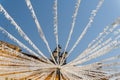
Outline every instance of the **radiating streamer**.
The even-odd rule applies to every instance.
[[[5,17],[15,28],[23,39],[25,39],[32,47],[36,52],[35,52],[30,49],[11,34],[6,30],[4,28],[0,26],[0,32],[7,36],[9,38],[16,43],[22,48],[26,50],[28,54],[21,51],[17,51],[17,50],[7,45],[4,42],[0,41],[0,80],[8,79],[23,80],[55,80],[59,78],[61,79],[59,80],[110,80],[108,79],[115,80],[119,80],[120,78],[120,54],[118,53],[113,53],[116,55],[112,55],[112,56],[98,61],[92,62],[89,63],[89,61],[93,60],[101,56],[103,56],[109,53],[115,49],[116,49],[120,48],[120,17],[116,20],[110,25],[105,27],[103,31],[90,43],[89,43],[88,47],[73,60],[69,63],[67,63],[63,64],[66,59],[72,52],[77,46],[89,29],[94,21],[94,19],[98,11],[102,5],[104,1],[105,0],[99,0],[98,5],[97,5],[95,10],[92,10],[89,20],[83,31],[77,40],[69,51],[66,57],[64,58],[65,53],[69,45],[74,29],[78,12],[81,1],[82,0],[77,0],[74,13],[73,12],[71,28],[68,37],[63,54],[62,53],[58,51],[58,44],[59,42],[58,37],[59,39],[58,32],[58,0],[54,0],[53,8],[54,12],[53,20],[54,26],[53,24],[54,30],[54,35],[56,40],[57,50],[61,55],[57,55],[58,63],[55,60],[47,40],[42,29],[35,13],[34,9],[30,0],[25,0],[27,6],[30,11],[35,23],[39,33],[39,35],[45,44],[48,50],[49,51],[53,61],[49,61],[52,59],[48,59],[36,46],[29,38],[21,28],[8,13],[3,7],[0,3],[0,13],[2,13]],[[58,61],[60,57],[61,61]],[[61,58],[62,55],[62,60]]]
[[[88,47],[92,47],[94,45],[95,45],[95,42],[97,44],[101,42],[102,42],[103,39],[108,35],[113,32],[116,28],[117,27],[120,25],[120,16],[116,21],[111,24],[113,25],[107,26],[105,27],[103,32],[99,33],[99,34],[96,39],[91,42],[88,46]],[[94,46],[94,47],[95,47],[95,46]]]
[[[96,15],[99,9],[102,5],[102,4],[104,1],[105,0],[100,0],[95,10],[92,10],[91,17],[90,15],[89,21],[87,25],[80,36],[79,37],[73,46],[68,53],[68,54],[67,58],[70,54],[75,48],[81,40],[86,33],[87,31],[90,27],[93,22],[94,18]]]
[[[101,61],[102,63],[107,62],[111,62],[109,61],[120,59],[120,55],[116,55],[118,56],[113,56],[108,58]]]
[[[19,80],[19,79],[29,75],[33,73],[34,72],[25,72],[27,73],[22,73],[11,75],[4,76],[0,76],[0,78],[1,80],[5,80],[5,76],[7,78],[8,76],[10,80],[11,79],[14,77],[14,79]],[[4,79],[1,79],[2,78]]]
[[[24,80],[26,76],[29,76],[30,78],[30,74],[31,75],[35,72],[41,70],[39,71],[44,71],[46,69],[50,70],[55,66],[53,65],[44,63],[39,61],[39,63],[34,63],[34,61],[37,61],[35,59],[30,61],[31,62],[27,62],[26,64],[22,64],[24,63],[26,63],[22,60],[20,62],[22,61],[24,62],[23,63],[19,63],[19,61],[17,59],[15,61],[14,58],[9,58],[11,59],[6,61],[8,62],[1,61],[0,59],[0,77],[5,77],[3,78],[7,77],[17,79],[23,78]],[[7,47],[4,48],[9,50],[7,51],[11,53],[8,54],[12,53],[10,54],[15,54],[13,53],[18,54],[19,54],[19,52],[15,52],[14,50],[14,52],[12,51]],[[7,57],[8,57],[10,56],[0,56],[0,57],[4,57],[3,61],[4,59],[5,61]],[[17,62],[16,61],[20,64],[15,63],[13,62]],[[11,63],[10,60],[11,60],[13,59],[13,60]],[[7,53],[3,53],[1,54],[5,54]],[[6,64],[6,66],[4,65],[2,64]],[[29,56],[28,60],[30,58],[31,59]],[[23,58],[25,57],[26,58],[24,55]],[[1,31],[1,27],[0,29]],[[21,52],[20,54],[22,54]],[[30,79],[32,79],[31,77]]]
[[[77,59],[76,57],[76,60],[80,60],[86,57],[87,56],[92,55],[90,54],[94,53],[99,50],[103,47],[109,44],[113,41],[111,37],[109,38],[105,41],[99,45],[97,46],[93,49],[88,49],[88,51],[84,52],[81,54],[80,53],[80,57],[79,55]]]
[[[65,52],[68,46],[73,32],[75,25],[76,19],[78,12],[81,0],[78,0],[77,4],[76,2],[75,10],[73,16],[73,18],[71,27],[70,31],[67,42],[66,41],[65,49],[63,55],[64,57],[65,53]],[[63,58],[62,56],[61,65],[62,63]]]
[[[108,78],[112,78],[119,77],[120,75],[120,73],[114,73],[116,74],[112,74],[108,76]]]
[[[55,80],[56,75],[56,71],[53,72],[55,73],[53,73],[51,78],[49,79],[51,80]]]
[[[107,44],[111,42],[114,38],[119,38],[120,31],[119,30],[119,29],[115,31],[117,33],[115,34],[113,33],[114,30],[118,27],[119,27],[120,23],[120,18],[119,18],[109,26],[106,27],[102,33],[100,33],[98,37],[90,43],[88,48],[79,55],[76,59],[69,63],[73,63],[77,61],[75,60],[78,60],[83,57],[90,53],[90,52],[93,53],[93,51],[98,50],[103,47],[106,45],[104,44]],[[106,40],[105,42],[105,38],[109,35],[111,34],[113,34],[115,35],[110,36],[110,38],[106,39]],[[94,46],[93,44],[94,42]],[[96,43],[95,44],[95,42],[96,42]]]
[[[30,61],[34,61],[33,62],[38,64],[39,63],[41,62],[38,60],[33,59],[35,58],[29,57],[28,56],[16,51],[11,48],[8,47],[4,45],[2,45],[2,49],[3,47],[2,51],[5,51],[9,53],[7,54],[1,54],[1,56],[6,55],[13,56],[17,57],[18,60],[19,58],[26,61],[26,60]],[[12,56],[11,58],[13,58]],[[5,49],[4,50],[4,48],[5,48]]]
[[[80,64],[86,61],[88,61],[92,59],[100,56],[105,54],[109,52],[115,48],[119,45],[120,45],[120,42],[119,44],[115,41],[114,41],[111,43],[99,50],[95,53],[91,55],[86,58],[85,58],[82,60],[72,64]]]
[[[40,25],[40,23],[39,23],[33,8],[31,3],[30,0],[25,0],[28,7],[32,14],[32,16],[34,20],[40,34],[40,36],[46,45],[48,49],[48,51],[49,51],[54,62],[56,63],[56,62],[52,54],[52,52],[50,48],[47,40],[46,39],[44,34]]]
[[[29,53],[33,54],[38,57],[40,58],[40,56],[38,55],[26,46],[14,37],[4,29],[1,27],[0,26],[0,30],[12,40],[16,43],[21,47],[28,51]]]
[[[9,33],[4,29],[1,27],[0,26],[0,31],[1,31],[6,35],[12,40],[16,43],[21,47],[28,51],[29,53],[33,54],[39,58],[41,56],[38,55],[27,47],[22,43]],[[16,59],[15,61],[17,61]],[[4,57],[4,59],[5,59],[5,58]],[[6,59],[7,59],[7,58],[6,57]],[[43,66],[43,65],[42,64],[42,66]]]
[[[71,80],[78,79],[76,80],[81,80],[82,78],[83,77],[79,77],[75,75],[68,72],[64,72],[64,75],[68,76],[70,79]]]
[[[42,62],[41,61],[36,59],[36,60],[31,57],[31,58],[25,55],[21,52],[18,52],[6,46],[1,45],[3,46],[1,47],[4,47],[2,51],[3,52],[8,52],[6,54],[2,54],[0,51],[0,55],[1,59],[0,60],[5,61],[7,59],[9,59],[8,62],[11,58],[12,61],[21,63],[21,62],[25,64],[29,62],[33,63],[31,62],[33,62],[37,64],[40,63],[44,63]],[[2,60],[2,58],[3,58],[3,59]]]
[[[39,79],[40,80],[44,80],[53,72],[51,71],[47,73],[45,75]]]
[[[67,76],[69,75],[63,70],[61,70],[61,74],[63,75],[66,80],[70,80],[71,76]]]
[[[34,71],[33,73],[27,76],[20,78],[20,80],[24,79],[29,80],[30,79],[34,80],[34,78],[38,75],[40,75],[41,71]]]
[[[105,67],[109,68],[107,67],[111,67],[114,66],[112,67],[120,66],[120,62],[113,62],[108,64],[104,64],[101,66]]]
[[[58,1],[56,0],[54,2],[53,11],[54,9],[54,33],[56,41],[57,51],[58,53],[58,47],[59,43],[58,38]],[[59,60],[59,58],[57,54],[57,56],[58,60]],[[59,61],[58,61],[58,63],[59,65]]]
[[[30,76],[27,76],[27,79],[37,80],[41,80],[42,77],[46,77],[44,76],[50,73],[51,73],[52,70],[48,69],[43,69],[39,71],[38,70],[36,75],[36,73],[31,75],[34,77],[30,78]]]
[[[58,13],[57,9],[58,7],[57,8],[58,4],[57,5],[58,1],[56,0],[54,2],[54,8],[53,6],[54,12],[54,33],[56,40],[56,44],[58,48]]]
[[[65,71],[74,75],[80,77],[82,76],[82,79],[88,80],[90,78],[85,75],[78,73],[75,71],[71,71],[67,69],[65,69]]]
[[[1,10],[0,11],[3,12],[3,13],[5,16],[11,23],[12,24],[14,25],[18,32],[30,45],[43,57],[47,59],[48,58],[44,56],[44,55],[34,44],[23,31],[13,19],[2,6],[0,3],[0,8]]]
[[[35,76],[34,80],[38,80],[42,77],[43,77],[46,72],[42,72],[42,73],[36,76]]]
[[[80,60],[84,58],[84,57],[96,52],[98,50],[111,42],[112,42],[112,38],[110,38],[108,39],[101,44],[95,47],[94,49],[88,48],[84,51],[74,60],[69,63],[73,63]]]
[[[102,80],[102,78],[105,78],[105,73],[97,70],[92,70],[94,69],[94,65],[93,68],[91,65],[91,69],[89,66],[86,66],[86,70],[83,65],[83,67],[84,69],[74,66],[72,67],[70,67],[64,68],[64,71],[67,70],[66,72],[68,72],[68,74],[72,74],[71,77],[72,75],[76,76],[76,78],[74,77],[75,80],[77,77],[77,80],[81,79],[79,80],[83,79],[88,80],[92,79],[99,80],[99,79]],[[70,69],[70,70],[69,71],[69,69]],[[73,71],[70,71],[71,70]],[[93,77],[93,75],[94,75],[94,76]]]
[[[81,60],[87,56],[88,56],[94,53],[98,50],[105,46],[111,42],[112,42],[112,39],[110,38],[106,40],[103,44],[99,45],[94,49],[93,50],[89,49],[87,49],[82,53],[74,60],[71,62],[70,63],[70,64],[76,62],[76,61],[80,61]]]

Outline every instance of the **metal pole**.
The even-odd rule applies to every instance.
[[[58,69],[58,80],[62,80],[60,78],[60,69]]]

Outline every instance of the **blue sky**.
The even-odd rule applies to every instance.
[[[104,27],[111,24],[116,18],[120,16],[120,0],[105,0],[102,6],[98,12],[96,18],[95,16],[94,22],[91,27],[92,28],[89,28],[87,33],[84,37],[79,44],[72,53],[68,59],[68,61],[72,60],[73,59],[84,50],[87,46],[99,33],[103,31]],[[35,24],[30,12],[28,9],[24,0],[0,0],[0,2],[7,11],[13,18],[28,36],[36,45],[45,55],[49,57],[49,53],[45,45],[39,36],[38,31]],[[42,28],[48,42],[52,51],[53,51],[56,46],[55,39],[53,31],[54,27],[53,29],[53,6],[54,0],[31,0],[32,4],[37,16]],[[62,52],[64,48],[66,43],[71,26],[72,21],[72,17],[75,7],[77,0],[58,0],[58,27],[59,43],[62,47]],[[70,50],[85,27],[89,20],[89,17],[92,10],[96,8],[96,4],[97,5],[99,0],[82,0],[78,13],[74,30],[70,43],[67,50],[68,51]],[[3,14],[0,14],[0,25],[10,33],[12,34],[19,40],[32,49],[30,45],[23,39],[21,38],[13,26],[14,25],[11,25],[9,21],[8,21],[4,18]],[[0,32],[0,40],[2,40],[15,44],[15,43],[8,38]],[[117,50],[111,53],[115,54],[119,53],[119,50]]]

